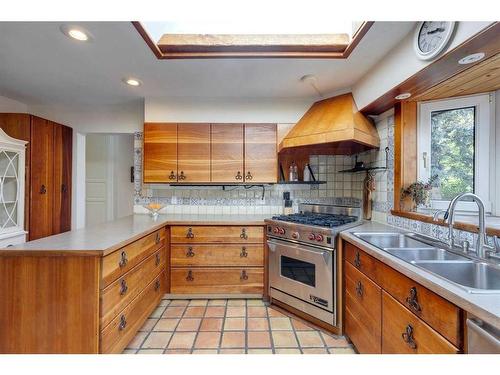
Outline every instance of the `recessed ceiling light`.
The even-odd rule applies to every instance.
[[[67,25],[65,24],[60,27],[61,32],[66,35],[66,36],[75,40],[84,42],[91,41],[93,38],[91,34],[85,29],[79,26],[73,25]]]
[[[135,78],[123,78],[123,80],[122,81],[128,85],[136,87],[140,86],[142,83],[141,81]]]
[[[481,52],[480,53],[476,53],[468,55],[459,60],[458,63],[462,65],[466,65],[469,64],[479,61],[485,57],[485,53]]]
[[[403,93],[398,95],[394,98],[397,100],[404,100],[409,98],[410,96],[411,98],[411,93]]]

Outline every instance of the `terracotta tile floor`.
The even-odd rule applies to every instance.
[[[276,309],[267,306],[260,300],[255,299],[203,300],[169,300],[164,298],[123,353],[128,354],[270,354],[350,354],[355,353],[344,337],[332,335],[326,332],[318,330],[291,316],[285,315]]]

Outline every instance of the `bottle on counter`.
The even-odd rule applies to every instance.
[[[294,162],[293,165],[293,174],[294,178],[293,181],[298,181],[298,167]]]
[[[303,181],[308,182],[311,180],[311,176],[309,166],[309,164],[305,164],[304,170],[303,173]]]
[[[295,163],[296,162],[292,162],[292,163],[289,168],[289,181],[297,181],[296,177],[297,173],[297,167]]]

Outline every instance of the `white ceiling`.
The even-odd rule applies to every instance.
[[[326,94],[351,87],[414,27],[415,22],[376,22],[348,59],[212,59],[190,60],[157,60],[130,22],[101,22],[77,23],[92,33],[94,40],[89,43],[76,42],[68,38],[60,32],[61,22],[0,22],[0,94],[33,105],[76,104],[110,104],[123,103],[146,97],[229,97],[252,98],[313,98],[318,96],[312,87],[300,82],[300,77],[307,74],[316,74],[319,91]],[[143,82],[142,86],[134,88],[124,85],[121,80],[126,76],[135,76]]]

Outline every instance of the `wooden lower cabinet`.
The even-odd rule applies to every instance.
[[[383,319],[382,324],[382,353],[395,354],[455,354],[460,351],[422,320],[417,317],[383,290],[382,295],[382,315]]]
[[[170,227],[171,237],[171,250],[170,261],[171,275],[170,292],[176,294],[264,294],[264,260],[265,256],[264,231],[263,226],[215,226],[201,225],[199,226],[174,226]]]
[[[344,242],[344,322],[345,332],[360,353],[457,353],[463,351],[464,332],[463,321],[463,311],[450,302],[366,253],[352,244]]]

